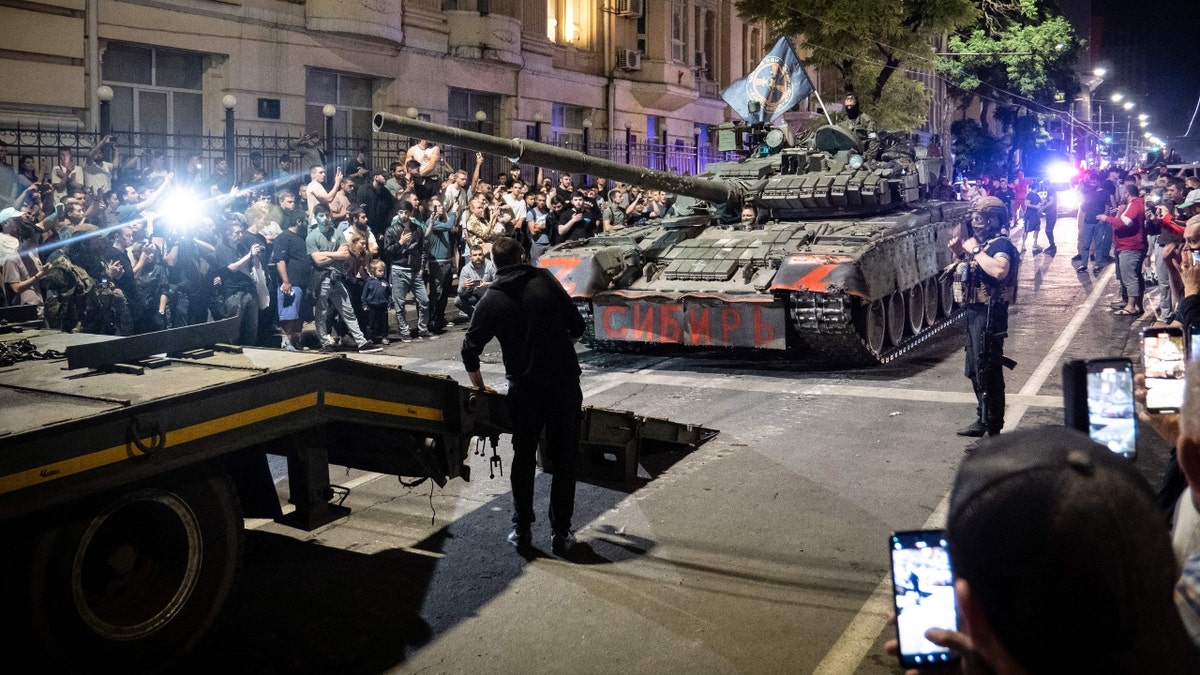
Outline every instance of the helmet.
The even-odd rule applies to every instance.
[[[971,207],[971,211],[987,214],[1005,215],[1007,208],[1002,200],[994,196],[985,196],[975,200]]]
[[[984,238],[989,238],[1002,232],[1008,221],[1009,215],[1008,209],[1002,200],[994,196],[985,196],[975,200],[971,207],[971,212],[980,214],[982,222],[975,226],[977,236]]]

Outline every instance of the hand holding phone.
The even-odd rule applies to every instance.
[[[895,531],[889,539],[895,613],[897,629],[899,661],[902,667],[910,668],[953,663],[959,656],[947,648],[930,641],[925,635],[930,628],[937,628],[952,631],[958,627],[953,574],[944,532],[940,530]]]
[[[1110,358],[1068,362],[1063,368],[1064,407],[1066,426],[1088,433],[1092,440],[1131,460],[1136,458],[1137,420],[1135,409],[1135,381],[1131,360],[1124,358]]]
[[[1185,348],[1182,328],[1175,326],[1150,326],[1142,329],[1143,364],[1147,390],[1146,409],[1151,414],[1177,412],[1182,408],[1185,388]]]

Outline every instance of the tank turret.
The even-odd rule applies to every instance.
[[[536,264],[551,270],[577,305],[589,328],[584,340],[598,349],[670,344],[685,348],[736,348],[809,352],[831,363],[871,364],[888,361],[922,343],[960,316],[949,281],[938,274],[953,260],[946,243],[967,215],[966,203],[923,200],[921,186],[929,182],[905,136],[883,132],[866,144],[851,132],[830,124],[794,140],[786,130],[762,124],[731,124],[718,127],[719,146],[745,154],[740,160],[710,164],[701,176],[688,177],[632,166],[526,140],[510,140],[378,112],[374,119],[374,130],[470,149],[557,170],[586,173],[678,195],[670,216],[557,244],[543,253]]]

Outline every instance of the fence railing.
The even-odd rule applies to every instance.
[[[322,147],[306,148],[299,137],[263,132],[233,134],[231,174],[237,180],[251,169],[251,153],[261,154],[263,167],[269,175],[275,171],[280,155],[289,155],[293,160],[293,171],[307,172],[305,156],[323,155],[327,165],[353,158],[359,148],[369,148],[368,165],[386,169],[391,162],[402,160],[413,139],[388,135],[376,135],[371,138],[333,137]],[[217,161],[228,157],[226,136],[213,134],[191,135],[114,131],[112,135],[121,163],[136,157],[135,168],[146,168],[154,155],[162,155],[166,169],[182,173],[188,159],[194,157],[201,161],[203,174],[210,172]],[[707,146],[698,147],[679,139],[668,143],[590,141],[586,150],[589,155],[635,166],[688,175],[701,174],[709,163],[733,159],[732,153],[724,153]],[[8,144],[8,162],[17,169],[25,156],[33,158],[37,175],[44,176],[56,165],[59,148],[69,148],[77,162],[81,162],[102,137],[98,132],[47,126],[0,127],[0,140]],[[472,171],[476,153],[460,148],[444,147],[442,156],[452,168]],[[481,178],[491,180],[510,165],[503,158],[486,157]],[[522,175],[527,180],[535,179],[537,167],[522,166]],[[582,142],[563,142],[558,146],[583,152]]]

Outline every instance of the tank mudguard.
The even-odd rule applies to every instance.
[[[795,254],[784,257],[770,287],[770,291],[809,291],[821,293],[843,292],[865,298],[869,297],[869,287],[854,257],[843,255]]]
[[[549,252],[538,259],[538,266],[550,270],[570,296],[575,299],[591,298],[595,293],[608,287],[609,279],[593,255],[572,255],[568,253],[556,254]]]

